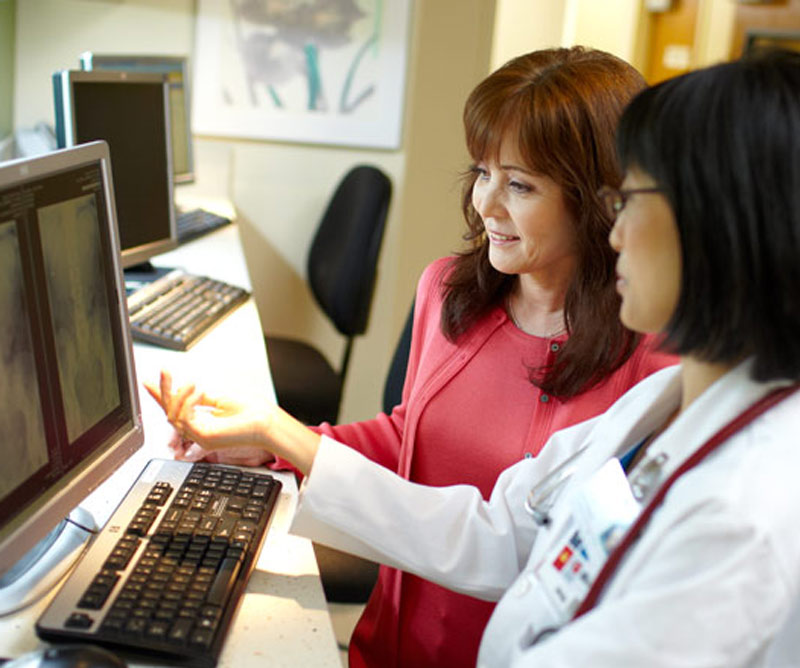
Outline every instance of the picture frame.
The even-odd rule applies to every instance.
[[[745,32],[743,51],[743,55],[756,49],[766,47],[780,47],[800,52],[800,31],[771,30],[765,29],[750,29]]]
[[[193,72],[192,125],[194,134],[386,149],[398,149],[401,143],[411,0],[315,0],[299,3],[271,3],[248,0],[198,0]]]

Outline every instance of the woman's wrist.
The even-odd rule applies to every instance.
[[[263,423],[262,428],[263,447],[277,456],[290,462],[303,474],[307,475],[310,470],[319,447],[321,436],[310,429],[281,408],[274,406],[270,411]]]

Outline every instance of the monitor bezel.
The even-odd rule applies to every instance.
[[[71,148],[58,150],[38,157],[11,161],[0,164],[0,189],[23,185],[36,179],[86,165],[99,164],[104,179],[104,197],[109,237],[114,251],[111,258],[113,267],[115,313],[120,318],[123,354],[126,373],[125,383],[130,397],[132,425],[71,469],[58,482],[58,489],[44,499],[37,499],[25,506],[19,515],[0,528],[0,576],[5,574],[79,504],[139,449],[145,440],[135,369],[120,251],[113,186],[108,145],[103,141],[96,141]]]
[[[63,70],[54,74],[54,103],[56,107],[56,132],[59,145],[67,148],[75,146],[77,133],[74,110],[75,105],[73,84],[85,82],[94,83],[160,83],[162,87],[164,117],[166,136],[167,188],[168,213],[170,232],[169,236],[149,243],[121,250],[121,262],[124,269],[146,262],[155,256],[175,249],[178,245],[177,229],[175,218],[171,147],[171,126],[169,108],[169,94],[168,83],[164,75],[106,70],[83,71],[79,70]]]
[[[110,67],[124,61],[146,65],[158,65],[163,64],[177,65],[176,69],[180,69],[184,94],[183,112],[186,131],[187,159],[188,171],[173,175],[174,184],[184,184],[193,183],[196,177],[195,170],[192,127],[191,129],[191,97],[189,60],[187,56],[171,55],[108,53],[97,53],[89,51],[80,54],[79,61],[82,71],[96,71],[94,66],[99,65],[102,71],[112,71],[116,68]],[[139,70],[122,68],[118,71],[135,72]]]

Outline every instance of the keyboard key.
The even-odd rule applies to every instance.
[[[206,629],[198,629],[193,631],[190,638],[190,643],[195,646],[205,649],[209,648],[211,646],[213,639],[213,631]]]
[[[70,628],[83,629],[91,627],[94,622],[94,619],[85,613],[72,613],[66,621],[65,625]]]
[[[206,600],[211,604],[220,606],[225,604],[232,590],[241,565],[240,560],[233,558],[224,558],[221,564]]]
[[[168,640],[179,643],[184,643],[188,641],[189,633],[193,625],[193,620],[190,618],[180,618],[173,623],[168,635]]]
[[[147,626],[147,620],[135,617],[127,621],[123,629],[123,632],[128,635],[137,636],[141,635]]]
[[[165,638],[167,633],[170,628],[170,623],[163,621],[157,620],[151,622],[147,627],[145,634],[146,638],[157,639],[161,639]]]

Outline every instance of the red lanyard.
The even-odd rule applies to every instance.
[[[591,587],[587,595],[575,613],[573,619],[578,618],[593,608],[603,589],[614,573],[626,551],[642,531],[654,511],[661,503],[674,482],[686,472],[696,466],[707,456],[734,434],[764,412],[799,389],[800,385],[792,385],[775,390],[763,397],[723,427],[682,463],[662,485],[637,518],[635,522],[612,552]]]

